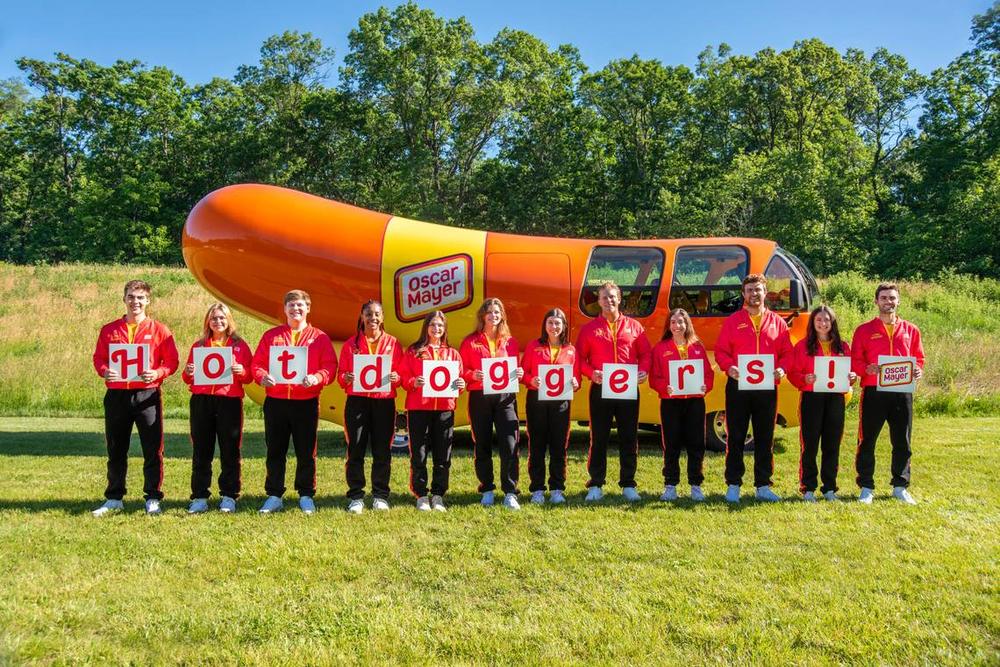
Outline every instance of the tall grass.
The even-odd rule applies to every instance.
[[[171,326],[182,357],[198,333],[205,307],[214,300],[184,269],[73,264],[54,266],[19,266],[0,263],[0,415],[101,416],[102,384],[91,367],[91,356],[100,325],[122,315],[121,287],[130,278],[148,279],[154,290],[150,314]],[[916,397],[916,411],[921,414],[1000,415],[1000,329],[1000,282],[945,273],[934,281],[901,283],[901,315],[921,327],[928,359],[926,379]],[[843,332],[848,335],[857,324],[874,316],[873,294],[876,281],[851,272],[820,281],[824,299],[837,310]],[[164,394],[167,415],[186,415],[187,394],[177,377],[168,380]],[[243,335],[254,344],[267,325],[246,315],[238,318]],[[257,408],[248,402],[251,417]]]

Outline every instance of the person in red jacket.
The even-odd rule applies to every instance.
[[[107,389],[104,399],[106,444],[108,452],[106,502],[92,513],[99,517],[124,509],[122,501],[125,494],[129,444],[133,424],[138,431],[144,460],[143,470],[145,505],[147,514],[156,515],[161,512],[163,469],[163,437],[161,383],[178,368],[178,355],[172,333],[165,325],[147,316],[146,310],[151,298],[151,288],[145,281],[133,280],[125,284],[123,300],[126,308],[125,316],[103,326],[99,334],[93,356],[93,365],[98,375],[104,379]],[[110,348],[119,345],[139,346],[132,348]]]
[[[396,338],[385,332],[382,304],[371,299],[362,306],[355,335],[343,343],[339,360],[338,381],[347,395],[344,411],[344,431],[347,442],[345,473],[347,483],[348,513],[362,514],[365,482],[364,463],[365,453],[370,444],[372,455],[372,508],[376,510],[389,510],[391,463],[391,446],[395,431],[396,410],[395,406],[396,388],[400,385],[403,351]],[[377,384],[388,371],[389,391],[359,391],[355,389],[356,372],[355,355],[387,355],[390,359],[388,368],[379,371],[369,367],[359,379],[363,390],[366,383]]]
[[[215,446],[218,439],[220,459],[219,489],[221,497],[219,508],[224,513],[236,512],[236,502],[241,492],[241,455],[244,385],[250,382],[252,354],[249,345],[236,333],[236,325],[230,310],[224,303],[214,303],[209,307],[204,319],[202,334],[191,347],[182,378],[189,386],[191,393],[189,408],[190,432],[192,447],[191,501],[188,512],[193,514],[207,511]],[[231,379],[227,384],[196,384],[194,356],[195,348],[230,348],[232,356]],[[206,370],[217,374],[222,370],[219,362],[205,362]]]
[[[899,393],[878,390],[879,355],[915,357],[914,377],[918,380],[923,376],[924,354],[919,329],[913,324],[898,317],[899,293],[897,286],[891,283],[880,283],[875,290],[875,303],[879,311],[878,316],[858,326],[854,333],[852,353],[852,370],[861,378],[862,394],[860,406],[858,443],[856,458],[857,483],[861,490],[859,499],[862,503],[871,504],[874,494],[875,446],[883,425],[888,422],[892,448],[891,461],[891,481],[894,497],[908,504],[917,504],[907,489],[910,482],[911,439],[913,409],[912,405],[913,393]]]
[[[494,427],[497,435],[500,464],[500,480],[504,498],[503,503],[508,509],[518,510],[519,453],[518,448],[519,421],[517,413],[517,393],[487,394],[483,392],[484,379],[482,359],[511,357],[517,360],[519,353],[518,341],[510,334],[502,301],[497,298],[487,298],[478,310],[476,330],[466,337],[460,345],[464,377],[469,393],[468,404],[469,420],[474,443],[474,462],[483,507],[493,505],[495,488],[492,456]],[[523,378],[523,369],[516,368],[517,379]]]
[[[541,335],[528,343],[523,355],[521,365],[524,371],[524,381],[528,388],[526,400],[526,427],[528,438],[531,503],[544,505],[546,484],[545,475],[545,457],[547,450],[550,456],[548,486],[551,503],[556,504],[565,503],[566,465],[570,427],[570,400],[539,400],[542,379],[539,375],[539,365],[572,365],[571,385],[574,392],[580,388],[580,369],[575,347],[568,342],[569,327],[566,315],[560,308],[554,308],[547,312],[543,318]]]
[[[714,387],[714,373],[706,351],[696,333],[689,314],[682,308],[671,310],[668,326],[661,341],[653,348],[649,384],[660,396],[661,435],[663,450],[664,493],[659,497],[663,501],[676,500],[680,474],[679,457],[682,449],[687,451],[687,476],[692,500],[699,502],[705,499],[701,486],[704,480],[703,463],[705,452],[705,396]],[[704,381],[697,394],[679,396],[675,394],[677,388],[670,385],[670,361],[701,360],[703,365]]]
[[[403,386],[407,392],[406,404],[410,454],[410,488],[416,499],[416,508],[421,511],[447,511],[443,499],[448,489],[454,425],[455,398],[424,397],[423,389],[427,384],[423,369],[424,360],[458,361],[458,372],[451,385],[460,391],[466,387],[460,353],[449,345],[447,337],[447,319],[442,311],[434,311],[425,317],[419,338],[406,351],[403,364]],[[429,498],[427,462],[429,452],[433,461],[433,475]]]
[[[799,411],[800,423],[800,450],[799,487],[805,501],[814,502],[818,475],[822,482],[821,492],[827,501],[836,501],[839,452],[844,429],[846,393],[814,392],[816,380],[815,363],[816,358],[840,356],[850,358],[851,352],[849,343],[841,339],[836,316],[831,308],[822,304],[811,312],[807,328],[807,337],[796,344],[788,375],[789,380],[801,391]],[[817,471],[816,456],[821,448],[821,468]],[[858,376],[852,370],[849,374],[849,382],[853,383]]]
[[[774,464],[773,453],[773,436],[777,410],[777,390],[742,390],[738,388],[739,371],[738,366],[739,356],[747,354],[773,354],[775,383],[779,384],[791,362],[792,350],[787,324],[781,317],[766,307],[764,299],[767,292],[766,279],[762,274],[750,274],[744,279],[742,288],[745,307],[729,316],[724,322],[715,349],[715,357],[720,368],[728,377],[726,388],[726,414],[727,437],[725,478],[728,486],[726,500],[734,503],[739,501],[745,467],[743,459],[744,444],[751,420],[754,434],[754,481],[757,499],[768,501],[781,500],[771,489]]]
[[[313,497],[316,491],[316,454],[319,406],[318,399],[323,387],[333,381],[337,366],[332,344],[327,334],[307,323],[312,299],[303,290],[291,290],[284,297],[285,324],[266,331],[256,349],[252,363],[252,371],[255,381],[265,388],[266,397],[263,408],[265,420],[266,464],[267,471],[265,490],[268,495],[259,512],[267,514],[280,511],[283,506],[286,460],[290,437],[294,445],[296,460],[295,487],[300,497],[300,510],[309,515],[316,511]],[[305,348],[305,367],[301,375],[295,371],[296,348]],[[272,366],[272,348],[282,348],[276,355]]]
[[[650,366],[651,348],[643,326],[636,320],[620,312],[621,290],[614,282],[608,281],[600,285],[597,295],[602,314],[582,327],[579,333],[576,346],[582,373],[592,381],[589,398],[591,443],[588,460],[589,475],[587,501],[596,501],[602,498],[607,469],[607,448],[613,419],[617,426],[619,439],[620,469],[619,482],[624,500],[632,502],[641,500],[636,488],[635,474],[638,454],[638,425],[639,399],[602,399],[601,385],[604,379],[604,363],[637,364],[639,384],[646,381]]]

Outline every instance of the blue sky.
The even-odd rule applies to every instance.
[[[731,0],[716,2],[549,0],[426,0],[418,4],[446,18],[467,17],[481,41],[489,41],[503,26],[524,30],[555,46],[566,42],[577,46],[589,68],[598,70],[610,60],[637,55],[672,65],[694,65],[699,52],[707,45],[726,42],[738,53],[751,54],[765,47],[788,48],[797,40],[816,37],[842,51],[851,46],[870,52],[881,45],[903,56],[923,74],[942,66],[967,49],[972,16],[985,11],[992,3],[982,0],[837,1]],[[338,63],[347,50],[347,35],[361,15],[382,5],[393,6],[399,3],[344,0],[274,2],[214,0],[168,2],[59,0],[7,1],[0,16],[0,79],[19,75],[14,60],[22,56],[51,60],[56,51],[110,65],[115,59],[138,59],[150,65],[165,65],[191,83],[202,83],[216,76],[231,78],[240,64],[256,63],[263,39],[286,30],[310,31],[336,50]]]

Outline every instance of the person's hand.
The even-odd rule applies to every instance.
[[[422,376],[417,376],[414,380],[414,385],[417,387],[421,387],[425,385],[426,383],[425,378]]]
[[[781,379],[785,377],[785,372],[783,368],[777,367],[774,372],[774,376],[775,382],[780,382]]]
[[[121,380],[121,377],[117,370],[110,368],[108,368],[105,372],[104,378],[109,381],[113,382]]]
[[[812,373],[804,375],[803,379],[806,384],[814,384],[817,378],[816,374]]]
[[[319,378],[314,374],[307,374],[302,383],[304,387],[312,387],[318,385],[320,382]]]
[[[579,390],[580,386],[580,384],[578,380],[574,377],[572,379],[572,386],[574,391],[575,391]]]
[[[673,390],[672,386],[668,385],[667,385],[666,389],[667,393],[668,396],[673,395]]]
[[[157,371],[151,369],[143,372],[140,377],[146,384],[150,383],[156,380],[158,376]]]
[[[394,371],[392,371],[389,376],[390,383],[398,383],[400,379],[398,372]],[[353,381],[353,377],[352,380],[350,381]]]
[[[466,382],[463,378],[459,377],[454,381],[452,386],[460,390],[464,390],[466,386]]]
[[[515,369],[515,375],[518,380],[522,380],[524,376],[524,372],[523,368],[519,367]]]
[[[638,374],[638,383],[642,384],[642,383],[646,382],[648,375],[649,374],[643,371],[639,371]]]
[[[346,383],[353,383],[355,377],[353,371],[349,371],[344,373],[343,377]]]
[[[478,369],[473,371],[473,378],[476,382],[480,382],[483,380],[484,376],[483,372]]]
[[[739,380],[740,374],[739,370],[737,366],[731,366],[727,371],[727,375],[731,378],[735,380]]]
[[[914,376],[916,380],[920,380],[922,378],[923,374],[923,369],[918,365],[916,365],[914,371]]]
[[[537,376],[530,381],[529,386],[530,388],[534,389],[538,389],[540,385],[540,378]]]
[[[239,363],[233,363],[231,370],[234,375],[242,375],[245,369],[243,365]],[[188,374],[193,374],[193,365],[189,365],[192,369]]]
[[[192,376],[194,372],[196,366],[192,363],[190,363],[185,366],[185,374]],[[234,372],[238,372],[236,371],[235,370],[235,364],[234,366]]]
[[[858,375],[854,372],[852,371],[850,372],[849,373],[849,385],[853,385],[858,379]]]
[[[706,385],[702,385],[700,389],[701,393],[703,394],[707,394],[707,387]]]
[[[603,371],[599,370],[594,370],[592,378],[592,382],[599,385],[602,384],[603,378]]]
[[[878,364],[868,364],[865,370],[867,375],[878,375],[879,371],[879,367]]]
[[[264,387],[268,388],[276,385],[277,384],[274,378],[269,374],[265,374],[262,379],[260,384]]]

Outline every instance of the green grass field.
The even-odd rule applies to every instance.
[[[324,424],[320,436],[318,515],[307,517],[295,510],[267,518],[257,515],[263,480],[262,423],[248,420],[243,475],[246,493],[237,515],[185,515],[191,459],[184,419],[168,420],[165,515],[151,519],[141,512],[141,458],[131,459],[126,513],[102,519],[90,517],[105,485],[101,420],[5,417],[0,422],[0,664],[324,664],[328,663],[593,664],[997,664],[1000,659],[1000,513],[995,472],[1000,466],[1000,418],[922,418],[915,424],[913,492],[921,504],[910,508],[887,498],[888,450],[885,435],[879,449],[877,502],[868,508],[854,501],[852,431],[845,438],[840,478],[845,503],[808,505],[794,499],[798,460],[797,430],[778,430],[776,490],[790,499],[774,506],[745,501],[735,509],[722,502],[722,457],[711,454],[706,462],[708,503],[653,501],[661,486],[656,439],[644,440],[638,483],[647,500],[632,508],[613,497],[596,506],[582,505],[586,435],[575,432],[570,464],[570,503],[564,507],[526,507],[519,513],[479,507],[469,450],[456,451],[448,514],[418,514],[406,492],[407,460],[394,458],[392,512],[352,516],[344,512],[343,441],[339,429]]]

